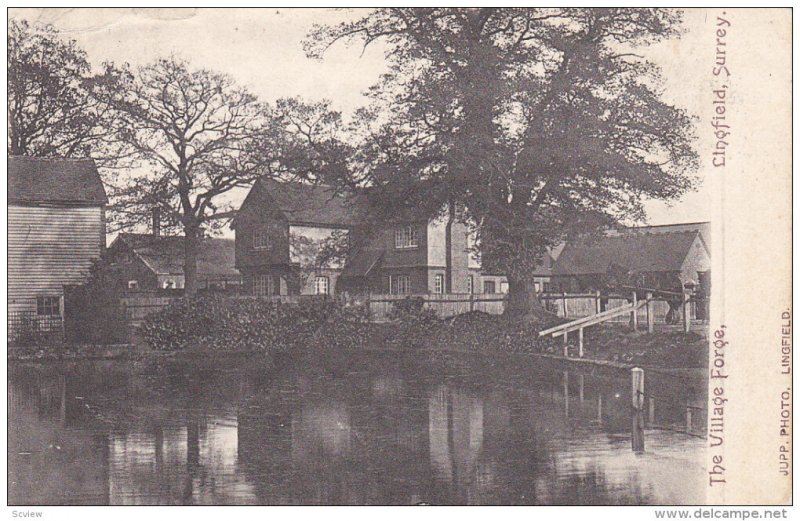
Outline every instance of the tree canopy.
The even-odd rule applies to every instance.
[[[340,40],[383,45],[391,70],[371,89],[372,105],[358,114],[364,141],[353,177],[356,182],[373,187],[374,208],[395,214],[398,205],[413,206],[432,217],[448,203],[462,209],[459,217],[473,227],[484,267],[507,275],[510,285],[510,312],[529,312],[536,303],[532,280],[533,269],[547,248],[577,232],[587,232],[624,221],[644,219],[643,201],[649,198],[672,200],[693,187],[698,158],[692,147],[693,124],[686,112],[662,101],[657,67],[636,53],[637,48],[680,36],[681,11],[667,9],[381,8],[351,22],[315,28],[306,41],[308,55],[321,58],[326,48]]]
[[[117,122],[115,112],[95,95],[98,89],[116,88],[120,72],[108,64],[100,74],[93,73],[85,52],[79,48],[74,40],[65,40],[50,26],[31,26],[28,22],[10,19],[8,30],[8,134],[7,149],[9,154],[43,157],[93,157],[101,165],[113,165],[123,152],[113,138]]]
[[[131,148],[142,163],[136,175],[129,176],[126,184],[115,191],[115,210],[121,219],[120,226],[126,228],[147,222],[153,208],[158,206],[166,228],[173,227],[183,231],[186,245],[184,271],[186,291],[194,292],[198,238],[205,232],[218,228],[233,216],[234,209],[224,196],[232,190],[250,185],[261,176],[302,178],[315,181],[328,175],[336,175],[346,148],[335,138],[340,116],[325,103],[306,104],[296,99],[282,99],[273,106],[262,102],[227,76],[203,69],[194,70],[183,60],[168,57],[129,73],[121,89],[105,91],[105,99],[118,113],[121,120],[117,138]]]

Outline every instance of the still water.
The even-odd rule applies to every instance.
[[[422,363],[410,357],[375,355],[353,358],[331,370],[306,366],[270,371],[251,360],[208,367],[120,362],[9,364],[9,504],[553,504],[695,504],[704,502],[704,440],[675,430],[704,434],[705,417],[684,418],[686,403],[704,401],[702,384],[647,375],[647,391],[659,399],[646,421],[644,454],[631,451],[631,382],[626,377],[602,377],[510,364],[490,370]]]

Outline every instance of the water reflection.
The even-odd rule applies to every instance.
[[[703,401],[701,382],[689,385],[650,378],[651,392],[674,400],[660,405],[646,421],[644,454],[631,452],[630,381],[529,368],[505,368],[493,374],[467,370],[454,371],[402,359],[368,357],[336,370],[304,368],[271,373],[248,362],[225,368],[152,367],[121,363],[12,366],[9,384],[9,503],[14,504],[543,504],[703,503],[703,440],[662,429],[682,422],[685,403]]]

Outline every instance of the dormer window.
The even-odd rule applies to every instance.
[[[405,249],[418,247],[418,241],[416,229],[412,224],[395,229],[395,249]]]
[[[253,235],[253,248],[257,250],[262,250],[267,249],[268,245],[268,238],[266,230],[254,230]]]

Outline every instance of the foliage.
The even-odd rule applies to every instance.
[[[508,312],[518,311],[533,294],[531,274],[547,249],[572,234],[644,217],[643,201],[649,198],[672,200],[693,188],[697,156],[691,145],[694,136],[691,119],[685,112],[662,101],[657,68],[635,52],[636,48],[680,36],[681,11],[664,9],[458,8],[385,8],[373,10],[355,21],[315,28],[306,41],[308,55],[319,58],[337,40],[360,41],[366,46],[381,40],[391,69],[371,91],[372,105],[359,113],[357,121],[364,140],[351,181],[370,186],[371,209],[380,216],[375,222],[410,213],[435,217],[446,204],[458,204],[459,218],[474,228],[477,248],[485,268],[508,276],[510,287]]]
[[[262,102],[227,76],[203,69],[193,70],[187,62],[174,58],[156,61],[129,74],[122,88],[105,92],[105,99],[119,113],[123,123],[117,137],[132,148],[144,168],[125,185],[116,187],[113,194],[118,228],[128,228],[146,223],[153,207],[160,207],[165,227],[182,230],[186,243],[184,272],[186,293],[193,294],[196,288],[196,251],[201,233],[218,229],[233,216],[233,209],[226,201],[225,194],[250,185],[261,176],[292,177],[315,180],[337,170],[343,150],[336,139],[336,128],[341,118],[326,103],[306,104],[295,99],[281,100],[274,107]]]
[[[65,333],[67,341],[73,343],[98,344],[121,344],[129,341],[128,323],[119,302],[119,297],[117,288],[100,279],[95,273],[84,285],[65,288],[65,300],[64,304],[65,316]]]
[[[110,106],[102,101],[98,95],[101,90],[118,89],[121,72],[108,64],[101,73],[93,74],[85,52],[72,40],[63,40],[51,26],[32,26],[26,21],[9,19],[8,36],[8,154],[44,157],[92,157],[102,166],[112,166],[125,152],[112,137],[119,122]]]
[[[265,299],[246,299],[204,295],[204,296],[177,300],[165,309],[148,317],[142,327],[142,335],[149,345],[155,349],[168,351],[203,348],[226,350],[259,350],[269,353],[283,352],[315,343],[324,343],[328,338],[347,339],[347,324],[366,324],[366,316],[363,310],[344,306],[334,301],[319,299],[307,300],[298,305],[283,304]]]

